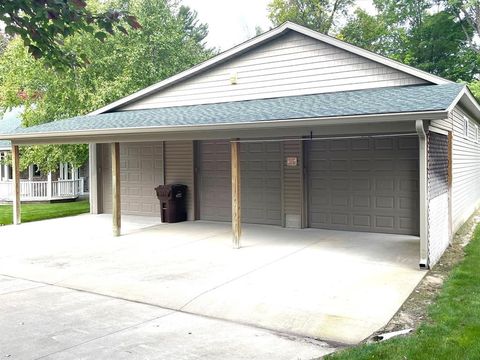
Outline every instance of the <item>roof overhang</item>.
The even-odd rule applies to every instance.
[[[449,112],[453,110],[456,105],[460,103],[465,110],[472,116],[476,119],[480,119],[480,106],[479,104],[467,86],[465,86],[463,90],[459,93],[457,97],[452,103],[448,109]]]
[[[349,131],[354,134],[356,127],[363,125],[368,132],[368,125],[382,124],[387,132],[396,123],[413,123],[417,120],[430,120],[445,119],[448,115],[448,111],[435,111],[413,112],[327,117],[299,119],[261,121],[237,123],[229,123],[202,125],[164,126],[102,129],[88,130],[39,132],[33,133],[0,134],[0,138],[11,140],[14,145],[53,144],[84,143],[96,143],[120,141],[128,141],[181,140],[190,139],[195,140],[246,137],[250,138],[265,137],[266,132],[270,136],[309,136],[313,130],[326,133],[334,127],[342,127],[344,132]]]

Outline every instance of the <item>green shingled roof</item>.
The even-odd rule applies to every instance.
[[[465,85],[452,83],[439,85],[426,85],[382,88],[318,94],[233,102],[173,107],[146,110],[120,111],[91,116],[80,116],[32,127],[15,129],[11,134],[28,134],[54,132],[71,132],[87,130],[131,128],[168,127],[195,125],[208,125],[265,122],[277,120],[301,119],[358,115],[382,114],[407,112],[444,111],[450,106],[464,87]]]
[[[0,134],[15,132],[21,125],[21,114],[23,111],[23,107],[16,107],[6,112],[2,118],[0,118]],[[11,150],[11,142],[4,140],[0,140],[0,150]]]

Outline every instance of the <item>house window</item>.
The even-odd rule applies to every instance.
[[[41,172],[39,168],[35,163],[33,166],[33,170],[34,176],[41,176]]]
[[[468,138],[469,128],[469,119],[466,117],[464,117],[464,137]]]

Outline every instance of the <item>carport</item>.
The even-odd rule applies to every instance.
[[[426,132],[437,131],[427,123],[446,118],[444,109],[458,93],[459,87],[454,84],[375,89],[322,94],[143,110],[117,111],[78,117],[27,128],[20,128],[2,136],[13,142],[14,183],[18,186],[19,145],[51,143],[90,143],[90,192],[92,213],[112,213],[114,235],[121,235],[121,215],[159,216],[159,206],[152,189],[159,184],[182,183],[188,186],[187,201],[188,220],[230,221],[232,226],[233,247],[240,248],[242,223],[266,224],[298,229],[311,228],[413,235],[420,237],[420,267],[428,267]],[[18,195],[14,204],[15,222],[21,223]],[[337,105],[353,101],[350,109]],[[432,88],[442,94],[442,105]]]

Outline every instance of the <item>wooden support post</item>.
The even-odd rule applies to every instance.
[[[48,172],[47,177],[47,196],[48,200],[51,200],[53,197],[52,178],[52,173],[50,172]],[[57,189],[56,196],[60,195],[59,192],[60,190]]]
[[[92,142],[89,146],[89,188],[90,214],[99,214],[98,195],[98,180],[97,173],[98,175],[97,152],[97,144]]]
[[[240,143],[234,139],[231,143],[231,171],[232,193],[232,220],[233,242],[233,247],[236,249],[240,248],[241,230],[241,192],[240,169]]]
[[[118,142],[111,144],[112,175],[112,200],[113,208],[112,212],[113,218],[113,236],[120,236],[121,232],[121,204],[120,181],[120,147]]]
[[[13,187],[14,191],[13,192],[13,222],[16,226],[21,223],[21,213],[20,190],[20,180],[19,157],[19,145],[12,145],[12,157]]]

